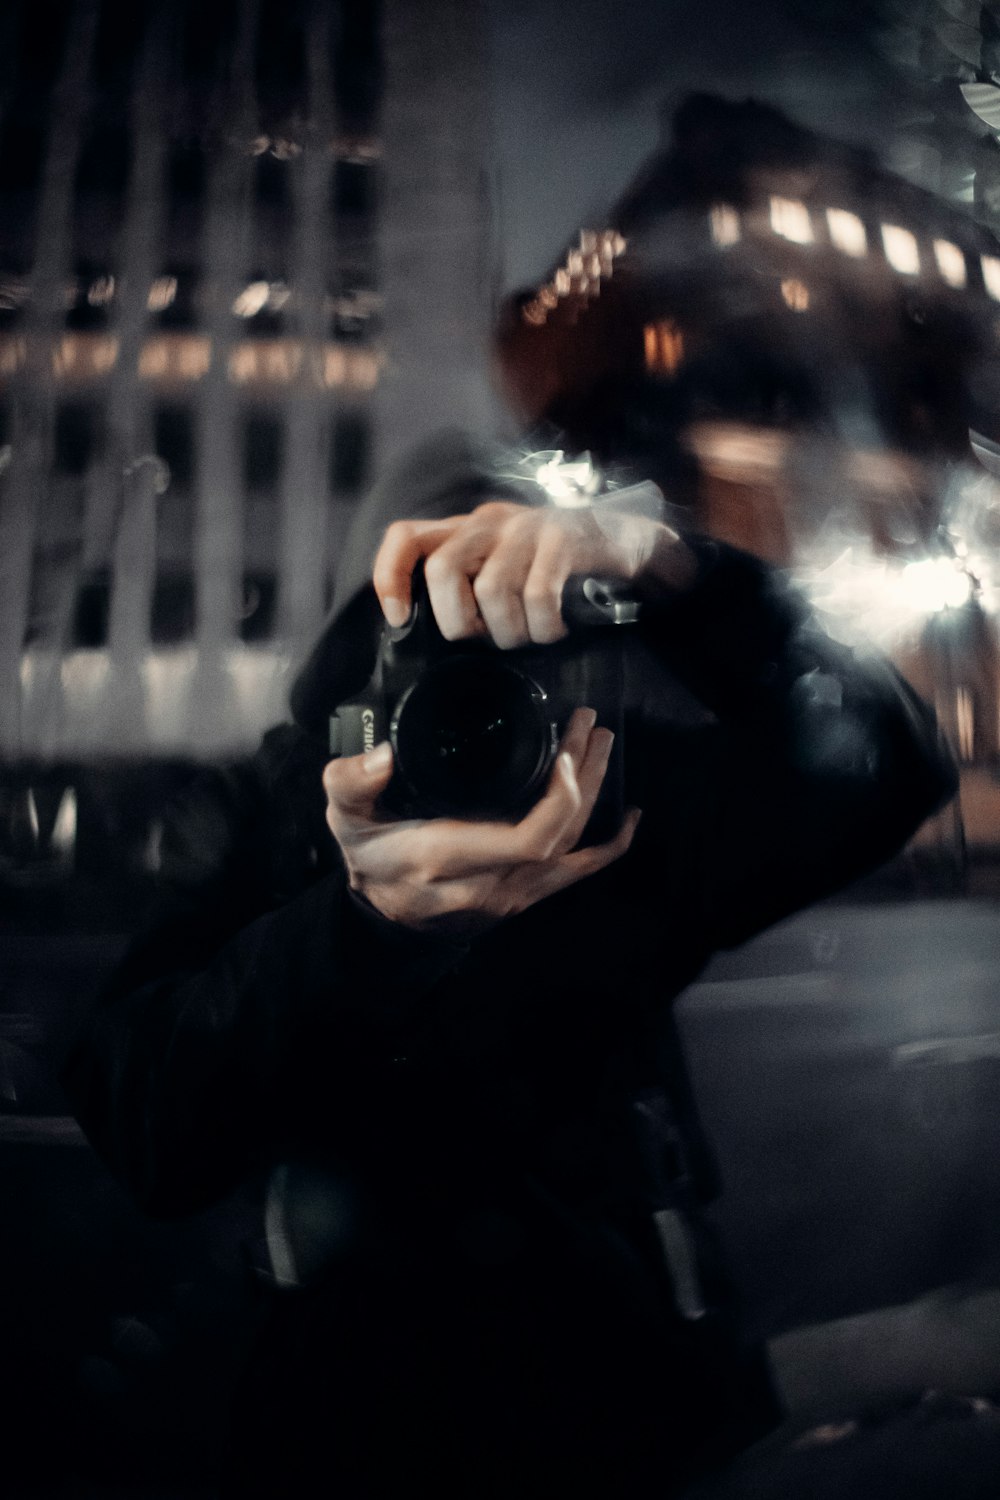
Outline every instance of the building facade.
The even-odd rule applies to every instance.
[[[491,414],[484,371],[493,291],[485,168],[484,42],[477,7],[452,0],[213,0],[119,6],[108,0],[23,1],[3,7],[0,180],[0,754],[8,763],[183,754],[210,756],[249,746],[282,711],[289,667],[322,621],[340,543],[359,493],[400,448],[446,421],[483,426]]]

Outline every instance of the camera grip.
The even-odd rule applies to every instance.
[[[635,624],[639,618],[641,607],[638,601],[628,593],[626,585],[616,580],[583,575],[572,575],[564,586],[561,604],[561,612],[564,623],[571,630]]]

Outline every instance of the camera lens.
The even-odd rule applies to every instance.
[[[398,770],[426,813],[470,817],[502,817],[521,813],[535,798],[554,757],[554,730],[546,712],[546,694],[531,678],[506,663],[485,655],[456,657],[431,667],[411,686],[400,701],[390,729]]]

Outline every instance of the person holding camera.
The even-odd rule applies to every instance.
[[[717,948],[734,945],[886,860],[955,789],[955,772],[927,709],[884,661],[856,656],[827,638],[780,575],[747,555],[678,531],[621,496],[566,510],[483,446],[455,433],[428,443],[374,493],[351,530],[330,622],[292,689],[293,722],[270,731],[254,758],[202,777],[174,808],[165,830],[158,907],[80,1033],[65,1082],[89,1138],[151,1214],[194,1212],[259,1174],[274,1283],[273,1304],[238,1397],[226,1492],[235,1495],[631,1496],[647,1485],[675,1495],[774,1425],[779,1415],[760,1352],[742,1343],[724,1268],[703,1213],[718,1184],[686,1074],[671,1004]],[[598,579],[629,602],[629,625],[568,625],[571,580]]]

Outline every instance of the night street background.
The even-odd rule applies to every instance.
[[[766,1340],[792,1432],[915,1409],[928,1391],[971,1398],[936,1449],[954,1498],[1000,1494],[1000,537],[1000,375],[1000,107],[988,92],[1000,70],[997,8],[953,0],[760,1],[362,0],[116,6],[112,0],[24,0],[0,7],[0,1129],[0,1491],[7,1500],[198,1500],[209,1495],[230,1396],[270,1278],[258,1184],[207,1214],[174,1223],[144,1221],[80,1135],[57,1086],[57,1062],[82,1011],[134,932],[158,862],[162,804],[201,764],[246,751],[283,708],[290,670],[327,610],[342,542],[359,497],[400,451],[445,422],[531,441],[569,414],[583,448],[619,441],[605,400],[626,367],[641,418],[626,437],[676,483],[697,525],[803,574],[836,553],[859,566],[831,613],[837,625],[867,623],[936,707],[962,766],[961,799],[882,873],[715,961],[680,1002],[685,1045],[724,1187],[712,1214],[732,1261],[750,1335]],[[940,562],[960,596],[914,593],[880,613],[908,569]],[[830,1431],[828,1495],[847,1492],[856,1428]],[[711,96],[704,137],[677,147],[674,113],[696,90]],[[806,1495],[792,1471],[784,1492],[753,1476],[732,1495]],[[862,249],[836,238],[831,210],[860,228]],[[727,113],[748,96],[788,118]],[[504,369],[492,334],[512,328]]]

